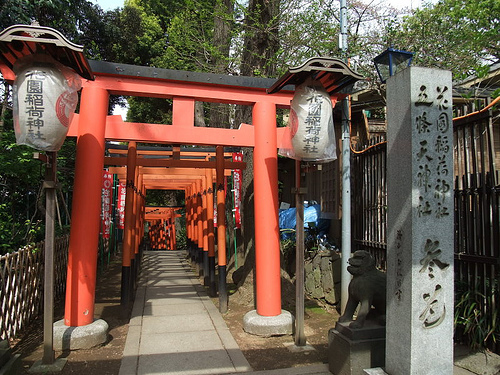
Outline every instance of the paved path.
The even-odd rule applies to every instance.
[[[327,363],[302,367],[267,371],[253,371],[239,348],[218,310],[206,294],[185,259],[183,251],[164,251],[160,252],[146,251],[143,258],[143,268],[134,304],[119,375],[162,375],[235,374],[243,372],[247,375],[299,375],[310,374],[323,375],[330,374]],[[492,374],[497,372],[482,372],[487,367],[498,369],[498,362],[493,366],[485,366],[483,357],[473,359],[481,363],[473,363],[474,373],[455,366],[453,375]],[[482,371],[474,371],[479,367]]]
[[[143,268],[134,304],[119,375],[173,374],[222,374],[251,371],[251,367],[243,355],[220,314],[201,286],[184,259],[184,251],[165,251],[161,252],[144,252]]]

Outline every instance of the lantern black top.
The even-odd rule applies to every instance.
[[[267,91],[268,95],[278,92],[287,85],[293,85],[297,86],[304,82],[309,77],[321,82],[326,90],[331,95],[335,95],[341,97],[352,93],[352,88],[356,82],[364,78],[355,72],[343,61],[335,58],[325,57],[315,57],[309,59],[300,66],[291,68],[270,87]]]
[[[5,78],[11,77],[13,79],[14,75],[12,70],[14,65],[17,60],[24,56],[34,54],[37,50],[41,50],[64,65],[73,69],[82,77],[90,80],[94,80],[94,75],[86,58],[83,53],[83,46],[75,44],[66,39],[59,31],[51,28],[33,24],[31,25],[14,25],[7,28],[0,32],[0,69]]]
[[[401,50],[397,50],[392,48],[389,48],[373,59],[376,69],[381,81],[385,83],[388,77],[392,76],[401,70],[405,68],[410,66],[413,57],[413,53]]]

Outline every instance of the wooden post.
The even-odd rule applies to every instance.
[[[254,181],[255,227],[256,286],[257,314],[263,316],[277,316],[281,314],[281,285],[278,210],[277,145],[276,122],[276,107],[273,103],[259,102],[254,105],[253,112],[253,122],[255,129],[254,167]]]
[[[123,242],[121,292],[121,306],[129,306],[131,295],[131,263],[133,248],[133,233],[134,219],[133,215],[134,199],[134,188],[137,153],[136,146],[136,142],[129,142],[127,158],[127,174],[125,212],[124,237]]]
[[[54,363],[55,359],[55,355],[53,347],[53,308],[54,304],[53,300],[54,280],[54,234],[55,230],[54,226],[55,206],[56,177],[57,165],[57,152],[47,152],[47,161],[45,175],[44,187],[46,195],[45,235],[44,272],[44,339],[42,363],[46,365],[50,365]]]
[[[207,194],[207,216],[208,238],[208,251],[209,285],[209,294],[212,298],[216,296],[215,266],[215,249],[214,226],[214,205],[213,182],[213,169],[206,169],[206,177],[208,185]]]
[[[90,324],[94,321],[94,303],[97,263],[100,220],[102,183],[102,172],[104,165],[104,154],[105,128],[109,96],[107,90],[88,84],[82,91],[78,130],[75,176],[69,250],[64,322],[66,326],[82,326]]]
[[[226,261],[226,233],[225,210],[225,200],[224,177],[224,150],[223,146],[216,146],[216,175],[217,197],[217,233],[218,255],[219,285],[219,309],[221,313],[227,312],[228,306],[228,301],[226,281],[227,276]]]
[[[295,346],[306,346],[306,339],[304,329],[304,276],[305,276],[304,271],[304,193],[301,187],[301,162],[297,160],[295,162],[296,186],[295,194],[296,202],[296,305]]]

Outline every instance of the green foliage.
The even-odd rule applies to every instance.
[[[14,251],[28,242],[34,242],[39,239],[41,230],[39,222],[41,218],[33,216],[37,209],[37,199],[40,186],[40,178],[42,174],[41,163],[33,158],[33,149],[26,146],[16,146],[11,114],[9,110],[6,115],[3,134],[0,143],[0,253]]]
[[[415,52],[414,62],[416,65],[434,67],[451,70],[456,78],[459,78],[479,72],[483,66],[496,61],[500,58],[500,20],[498,16],[500,12],[500,3],[496,0],[440,0],[436,5],[425,7],[414,12],[414,14],[394,23],[388,31],[387,42],[396,48],[405,49]]]
[[[481,292],[478,288],[474,288],[465,283],[459,284],[457,287],[455,299],[455,326],[462,331],[472,349],[477,350],[482,350],[486,349],[492,344],[497,343],[500,339],[500,319],[498,313],[498,308],[495,307],[499,297],[498,282],[496,279],[492,285],[486,288],[486,293]]]
[[[187,249],[187,239],[186,230],[185,226],[184,226],[180,228],[176,228],[176,243],[177,249]]]
[[[127,120],[134,122],[166,124],[170,124],[172,120],[172,100],[168,99],[139,97],[130,97],[128,99],[129,109],[127,113]]]
[[[125,63],[146,66],[154,65],[153,60],[164,53],[167,42],[165,33],[161,26],[159,18],[153,14],[148,14],[145,10],[140,1],[129,1],[114,20],[120,32],[112,46],[115,61]]]

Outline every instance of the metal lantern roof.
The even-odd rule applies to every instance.
[[[284,86],[292,84],[296,86],[301,84],[309,77],[321,82],[330,95],[337,94],[342,94],[346,95],[350,94],[354,83],[365,78],[356,73],[345,63],[340,59],[324,57],[316,57],[307,60],[305,63],[297,67],[290,68],[289,71],[276,81],[267,91],[268,94],[272,94],[281,90]]]
[[[36,25],[13,25],[3,30],[0,34],[0,69],[5,79],[9,80],[13,80],[15,76],[13,69],[15,62],[22,57],[34,54],[41,51],[46,53],[60,63],[73,69],[82,77],[90,80],[94,80],[94,76],[90,67],[89,63],[83,53],[83,46],[75,44],[66,39],[60,32],[52,28]]]

